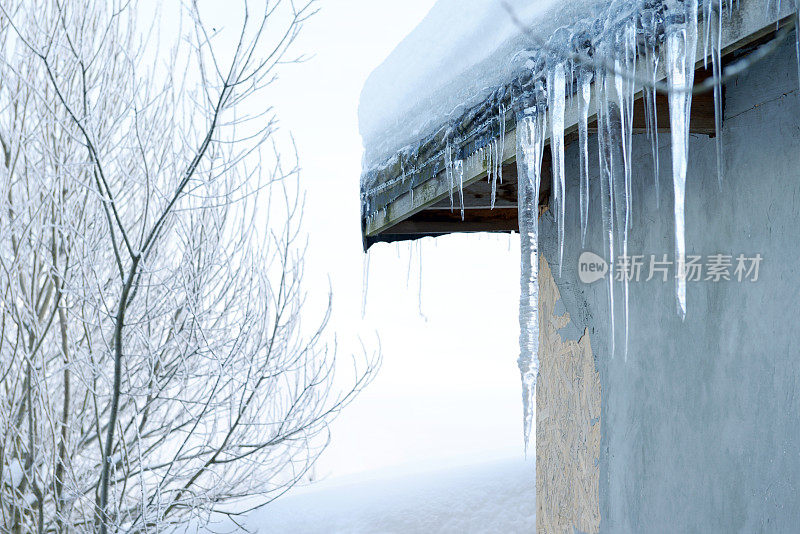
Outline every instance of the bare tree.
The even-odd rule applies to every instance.
[[[213,512],[230,513],[274,499],[302,479],[326,444],[329,422],[372,377],[378,361],[372,355],[356,360],[351,385],[340,388],[334,351],[323,334],[329,314],[325,312],[314,327],[304,325],[302,206],[296,159],[287,165],[275,139],[276,121],[264,95],[314,5],[281,0],[241,6],[240,25],[235,37],[207,25],[198,1],[177,10],[164,31],[137,11],[134,1],[11,0],[0,4],[0,372],[0,530],[12,532],[148,532],[193,518],[204,520]]]

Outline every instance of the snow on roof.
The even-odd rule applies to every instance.
[[[369,77],[362,92],[359,110],[360,129],[365,148],[365,169],[382,165],[404,147],[412,145],[441,126],[460,117],[467,109],[479,103],[521,70],[529,57],[523,51],[532,47],[531,36],[545,40],[558,28],[593,16],[598,7],[608,5],[606,0],[439,0],[420,24]],[[524,34],[512,18],[512,12],[531,33]]]

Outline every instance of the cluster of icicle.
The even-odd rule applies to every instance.
[[[577,99],[580,178],[579,205],[581,246],[585,245],[590,199],[588,124],[589,116],[596,113],[600,178],[601,213],[605,250],[611,270],[607,277],[609,301],[610,353],[616,354],[614,259],[629,256],[628,239],[633,224],[632,169],[633,108],[636,91],[643,91],[647,136],[651,144],[656,207],[660,205],[659,190],[658,118],[655,88],[665,76],[668,93],[674,208],[674,264],[676,268],[676,300],[678,316],[685,318],[687,306],[685,270],[685,191],[689,144],[689,123],[698,41],[698,14],[702,11],[704,62],[710,57],[714,78],[717,167],[720,184],[722,180],[721,128],[722,114],[722,26],[737,0],[615,0],[609,4],[598,2],[599,13],[591,19],[557,30],[542,48],[529,53],[533,91],[512,100],[515,108],[524,107],[517,117],[518,212],[521,244],[520,347],[519,365],[523,389],[525,445],[527,449],[534,420],[536,383],[539,369],[538,272],[538,203],[544,143],[549,135],[552,160],[552,199],[558,234],[559,274],[563,263],[565,231],[565,116],[567,99]],[[491,204],[494,208],[497,183],[501,183],[507,109],[500,107],[499,136],[464,159],[456,156],[458,141],[448,136],[444,157],[452,210],[456,208],[456,193],[464,219],[464,171],[481,162],[491,186]],[[625,360],[628,352],[629,298],[628,277],[622,276],[622,301]],[[797,32],[798,73],[800,77],[800,32]],[[800,11],[794,19],[800,28]],[[770,0],[770,10],[777,4]]]
[[[461,218],[464,219],[464,203],[463,184],[465,167],[474,167],[475,162],[479,161],[487,173],[487,181],[491,184],[490,205],[493,210],[495,206],[498,183],[502,184],[503,155],[505,148],[505,107],[500,105],[499,136],[490,140],[488,144],[480,148],[463,160],[454,158],[452,142],[447,142],[444,155],[446,176],[449,181],[449,197],[451,211],[455,209],[455,202],[454,193],[458,192],[460,199]]]
[[[632,227],[632,148],[634,95],[637,90],[637,62],[642,62],[649,83],[642,84],[646,115],[647,134],[651,142],[655,185],[658,192],[658,122],[654,90],[660,71],[664,71],[669,89],[669,101],[673,174],[675,266],[682,270],[685,260],[684,207],[691,99],[698,37],[698,0],[627,0],[612,3],[604,16],[593,23],[556,31],[541,56],[535,60],[533,105],[520,114],[517,125],[518,203],[521,247],[520,346],[519,364],[523,390],[525,444],[527,449],[534,418],[536,381],[539,367],[538,352],[539,333],[538,310],[538,203],[544,141],[549,132],[552,161],[553,207],[558,229],[559,273],[563,262],[565,201],[564,136],[566,98],[577,98],[580,159],[580,232],[582,246],[585,241],[589,211],[588,142],[588,120],[593,99],[597,120],[600,172],[600,193],[604,242],[611,267],[617,254],[628,257],[628,237]],[[721,25],[723,8],[719,1],[704,0],[705,36],[711,36],[711,57],[714,75],[720,74]],[[613,271],[608,277],[611,353],[615,353],[614,278]],[[684,319],[686,312],[686,279],[679,275],[676,279],[677,314]],[[627,359],[628,341],[628,307],[629,291],[627,277],[623,277],[624,352]],[[721,121],[721,88],[718,81],[715,92],[717,129]]]

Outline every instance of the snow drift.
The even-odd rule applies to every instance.
[[[366,474],[348,482],[327,481],[298,494],[288,496],[248,515],[243,524],[250,532],[278,534],[286,533],[325,534],[337,533],[358,534],[403,534],[426,533],[483,534],[488,533],[507,534],[533,532],[535,528],[535,474],[532,464],[517,460],[507,460],[488,464],[468,466],[455,470],[409,475],[393,475],[367,479]],[[215,533],[230,532],[224,525],[215,525],[208,530]]]

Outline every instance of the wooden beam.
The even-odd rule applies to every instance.
[[[713,92],[708,92],[694,95],[692,101],[690,124],[690,133],[712,136],[715,135],[714,97]],[[656,108],[657,128],[659,133],[670,133],[670,115],[667,95],[659,93],[656,96]],[[647,132],[645,107],[643,97],[640,93],[634,101],[633,128],[633,134],[643,134]],[[711,69],[706,70],[700,69],[695,72],[695,82],[700,82],[712,76]],[[588,128],[590,133],[597,133],[597,121],[595,116],[590,121]]]
[[[496,193],[495,208],[517,207],[517,172],[516,163],[503,165],[502,183],[498,181]],[[468,208],[491,208],[491,185],[484,176],[484,179],[476,181],[464,188],[464,206]],[[448,197],[425,209],[450,209],[450,202]],[[460,208],[460,195],[456,192],[453,203],[456,208]]]
[[[464,232],[509,232],[518,230],[517,208],[495,208],[494,210],[479,208],[464,209],[464,217],[462,221],[460,208],[456,208],[451,212],[449,208],[445,209],[429,209],[421,212],[412,217],[401,222],[394,226],[391,231],[394,234],[422,234]]]
[[[398,223],[416,213],[439,202],[449,198],[451,190],[449,180],[445,172],[441,172],[434,178],[404,193],[369,220],[366,224],[366,237],[373,236],[391,228]],[[463,187],[467,187],[481,179],[486,177],[487,173],[485,162],[477,158],[470,158],[464,161],[463,177]],[[506,133],[502,160],[504,165],[515,161],[516,153],[516,132],[514,128]],[[453,193],[458,195],[458,191],[454,188]]]

